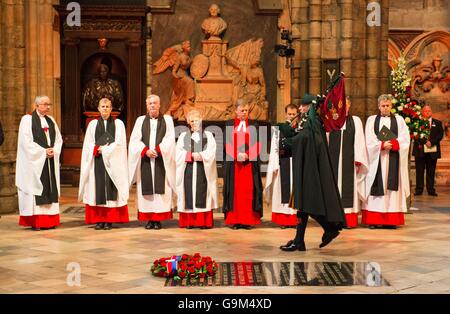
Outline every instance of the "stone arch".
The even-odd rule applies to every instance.
[[[402,52],[401,48],[399,48],[397,44],[391,39],[389,39],[388,42],[388,64],[391,70],[392,69],[395,67],[395,63],[397,59],[401,56]]]

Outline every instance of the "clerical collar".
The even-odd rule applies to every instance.
[[[241,120],[239,123],[237,130],[239,132],[241,131],[246,132],[246,120]]]
[[[40,112],[36,110],[36,112],[40,118],[43,118],[47,115],[41,115],[43,114],[39,113]]]
[[[383,117],[390,117],[390,113],[389,115],[380,115]]]

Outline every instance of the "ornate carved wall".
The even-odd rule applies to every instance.
[[[201,28],[202,21],[208,17],[208,9],[211,3],[216,3],[220,6],[221,16],[227,23],[228,27],[223,38],[228,42],[228,50],[252,38],[263,38],[264,44],[262,51],[262,62],[267,92],[267,99],[270,105],[270,116],[276,119],[277,87],[277,58],[273,50],[278,38],[277,21],[278,23],[277,11],[269,15],[260,15],[255,13],[255,6],[253,2],[236,0],[230,1],[222,1],[200,0],[196,1],[180,0],[172,8],[174,14],[167,14],[167,10],[161,13],[152,9],[152,62],[158,60],[166,49],[187,40],[191,41],[191,58],[201,53],[201,42],[204,38]],[[162,110],[167,110],[171,94],[172,78],[170,70],[162,74],[152,76],[151,91],[161,96]]]
[[[447,136],[441,143],[442,158],[438,162],[436,175],[437,179],[437,184],[444,185],[450,184],[450,135],[449,131],[450,115],[450,21],[448,17],[450,13],[450,3],[446,0],[399,0],[391,3],[389,23],[390,27],[389,36],[389,68],[395,67],[395,61],[402,53],[407,61],[407,68],[411,81],[414,97],[421,99],[433,107],[433,116],[447,125],[446,131]],[[416,173],[412,171],[412,177]]]

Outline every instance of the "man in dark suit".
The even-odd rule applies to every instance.
[[[432,110],[430,105],[425,105],[422,109],[423,118],[428,120],[431,128],[429,140],[425,144],[426,148],[418,143],[414,141],[413,154],[415,156],[416,176],[416,187],[414,195],[422,195],[424,186],[424,172],[426,168],[426,187],[429,195],[437,196],[434,186],[435,182],[435,172],[437,161],[437,159],[441,158],[440,143],[443,137],[443,129],[441,121],[432,118]],[[428,149],[431,152],[427,152]]]

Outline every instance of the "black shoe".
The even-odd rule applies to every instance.
[[[241,225],[241,228],[247,230],[251,230],[252,228],[252,226],[248,225]]]
[[[297,251],[295,250],[302,251],[306,251],[306,247],[304,242],[298,245],[295,244],[293,240],[291,240],[285,245],[280,246],[280,249],[283,251]]]
[[[154,228],[154,224],[153,221],[148,221],[148,222],[145,227],[145,229],[150,230],[148,229],[152,229]]]
[[[238,224],[236,224],[232,226],[231,229],[236,230],[240,229],[242,227]]]
[[[112,223],[105,223],[104,230],[111,230],[112,228]]]
[[[327,245],[340,234],[340,232],[336,230],[337,231],[328,232],[324,233],[323,237],[322,238],[322,243],[318,246],[321,248],[325,247]]]
[[[193,229],[196,227],[192,226],[187,226],[186,229]]]
[[[280,227],[281,229],[285,229],[289,227],[288,226],[282,225]]]
[[[161,222],[154,222],[154,226],[153,229],[158,230],[162,229],[162,225]]]
[[[32,227],[31,229],[34,231],[41,231],[41,228],[37,227]]]
[[[420,196],[424,193],[422,192],[417,192],[417,191],[413,194],[416,196]]]
[[[103,230],[105,226],[105,223],[101,222],[102,223],[97,223],[95,227],[95,230]]]
[[[439,195],[435,192],[431,192],[431,194],[429,191],[428,195],[430,196],[434,196],[436,197]]]
[[[205,226],[201,226],[200,229],[207,230],[205,229],[210,229],[213,227]]]
[[[397,229],[397,226],[393,225],[383,225],[383,227],[381,228],[386,229]]]

